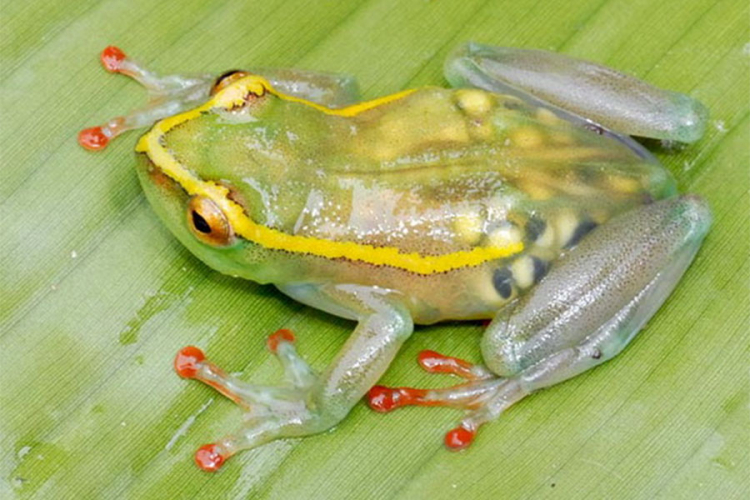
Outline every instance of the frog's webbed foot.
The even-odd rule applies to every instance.
[[[475,365],[461,359],[444,355],[430,350],[424,350],[418,356],[418,363],[425,371],[435,374],[452,374],[464,379],[465,383],[442,389],[423,389],[404,387],[391,388],[379,385],[372,388],[368,394],[368,404],[373,410],[384,413],[405,406],[440,406],[467,410],[467,413],[458,426],[445,434],[445,444],[449,449],[460,450],[470,445],[480,425],[491,419],[484,415],[486,411],[482,408],[491,400],[508,384],[507,380],[496,376],[483,366]]]
[[[205,358],[204,353],[197,347],[189,346],[180,350],[174,360],[175,371],[183,378],[198,380],[212,387],[233,401],[245,411],[245,422],[237,433],[225,437],[216,442],[203,446],[196,452],[195,459],[200,468],[209,471],[216,471],[225,460],[240,450],[254,447],[284,435],[294,435],[293,427],[307,428],[308,432],[315,432],[315,417],[308,409],[305,402],[317,376],[309,365],[298,354],[294,345],[294,336],[290,330],[282,329],[269,336],[267,340],[267,347],[280,361],[284,370],[285,385],[271,386],[250,384],[233,377]]]

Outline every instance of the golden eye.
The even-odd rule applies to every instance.
[[[240,79],[250,75],[248,72],[239,70],[231,70],[220,75],[216,80],[214,84],[211,89],[210,94],[214,95],[228,86]]]
[[[214,202],[207,198],[199,196],[195,196],[190,199],[187,209],[187,222],[193,234],[201,241],[213,246],[227,246],[233,243],[234,239],[234,234],[232,228],[223,212]]]

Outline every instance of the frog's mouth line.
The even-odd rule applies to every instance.
[[[524,247],[522,241],[502,247],[481,247],[440,255],[422,255],[416,252],[405,253],[395,247],[378,247],[353,242],[329,240],[288,234],[256,223],[246,213],[242,206],[231,199],[230,191],[226,186],[199,178],[177,160],[164,145],[164,136],[172,129],[217,107],[228,109],[243,105],[249,92],[259,97],[267,92],[286,100],[310,106],[324,113],[342,116],[352,116],[408,95],[412,90],[338,109],[332,109],[298,98],[279,93],[262,77],[252,75],[241,79],[217,93],[206,103],[189,111],[164,119],[156,123],[151,130],[141,137],[136,147],[137,152],[146,154],[152,163],[164,174],[175,181],[190,196],[201,196],[213,201],[224,213],[236,235],[265,248],[321,257],[329,259],[342,259],[398,268],[421,275],[429,275],[467,267],[477,266],[489,261],[505,258],[523,251]]]

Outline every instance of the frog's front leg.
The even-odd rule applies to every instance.
[[[686,142],[697,141],[704,133],[708,115],[706,108],[698,101],[684,94],[661,89],[628,75],[598,64],[547,51],[489,46],[470,42],[457,48],[445,63],[445,75],[449,82],[455,87],[470,86],[500,93],[511,94],[539,105],[566,111],[609,130],[623,134]]]
[[[234,401],[246,411],[245,422],[240,431],[201,448],[196,454],[196,461],[203,470],[216,471],[226,459],[243,449],[253,448],[278,438],[303,436],[327,430],[339,422],[383,374],[403,343],[413,330],[411,315],[403,305],[398,294],[386,290],[352,285],[295,285],[280,287],[284,292],[321,309],[359,321],[357,327],[337,356],[323,373],[317,376],[309,366],[296,352],[293,335],[287,330],[280,330],[268,338],[267,346],[279,359],[284,367],[286,383],[279,386],[264,386],[248,384],[229,375],[207,360],[199,349],[190,346],[180,351],[175,360],[175,368],[182,377],[201,380]]]
[[[691,195],[657,202],[621,215],[595,230],[577,246],[555,263],[546,277],[509,312],[501,312],[488,327],[482,342],[482,352],[486,367],[474,367],[463,361],[430,353],[420,356],[420,362],[428,371],[454,373],[470,381],[466,384],[443,390],[374,387],[370,394],[370,403],[376,410],[385,411],[404,405],[446,405],[470,410],[459,427],[448,433],[445,443],[452,448],[463,448],[470,443],[480,425],[495,418],[511,405],[532,392],[568,379],[615,356],[624,348],[667,298],[694,257],[710,225],[708,206],[699,198]]]

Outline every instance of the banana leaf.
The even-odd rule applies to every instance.
[[[260,1],[34,0],[2,3],[0,50],[0,196],[2,222],[0,288],[0,498],[331,498],[740,498],[750,490],[750,228],[750,7],[745,0],[579,0],[567,2],[460,0],[270,0]],[[711,204],[715,223],[699,255],[672,296],[626,351],[601,367],[526,399],[482,430],[474,446],[461,453],[449,453],[441,442],[460,415],[451,409],[411,408],[380,416],[361,403],[334,431],[303,439],[283,440],[236,456],[216,474],[203,473],[192,462],[193,450],[239,425],[241,410],[203,385],[178,379],[171,361],[178,348],[192,343],[203,347],[215,362],[247,380],[272,383],[281,371],[264,347],[265,336],[282,326],[296,331],[299,349],[317,369],[324,367],[346,339],[352,324],[293,302],[268,287],[219,275],[188,254],[157,221],[141,193],[133,168],[136,133],[131,132],[95,155],[77,145],[76,132],[142,104],[144,96],[132,81],[104,73],[97,60],[99,50],[112,43],[159,72],[215,72],[251,66],[299,67],[357,75],[366,99],[419,85],[443,85],[442,60],[452,47],[466,40],[509,46],[543,48],[606,64],[668,89],[685,92],[705,102],[712,115],[705,138],[690,146],[654,146],[658,157],[677,179],[681,191],[701,194]],[[417,330],[382,381],[390,385],[445,386],[451,379],[422,373],[414,361],[420,349],[433,349],[479,362],[480,324],[450,323]]]

